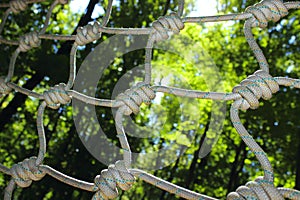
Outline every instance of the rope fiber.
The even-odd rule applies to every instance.
[[[245,9],[245,13],[215,16],[193,17],[181,17],[184,11],[185,1],[179,0],[178,11],[166,16],[161,16],[148,28],[117,28],[107,27],[113,6],[113,0],[109,0],[102,22],[97,22],[78,28],[76,35],[52,35],[46,33],[53,10],[59,4],[67,4],[67,0],[54,0],[48,10],[43,28],[39,31],[34,31],[24,34],[16,41],[5,39],[1,35],[9,15],[19,15],[34,3],[42,2],[45,0],[12,0],[7,3],[0,3],[0,8],[5,8],[0,25],[0,44],[15,45],[16,49],[11,57],[7,77],[0,77],[0,98],[15,91],[41,100],[37,115],[37,131],[39,138],[39,153],[37,157],[31,157],[9,167],[0,164],[0,172],[9,175],[11,179],[4,192],[4,200],[9,200],[13,198],[13,192],[16,186],[23,188],[28,187],[35,181],[41,180],[44,176],[48,175],[68,185],[94,193],[93,200],[99,200],[113,199],[118,197],[118,188],[122,190],[129,190],[135,182],[136,178],[140,179],[161,189],[185,199],[200,200],[212,200],[216,198],[194,192],[168,182],[139,169],[131,169],[131,151],[122,122],[124,115],[138,114],[142,103],[149,105],[155,97],[156,92],[168,93],[184,97],[204,99],[232,101],[230,116],[232,123],[241,138],[255,155],[263,169],[264,175],[239,187],[236,191],[228,194],[227,199],[232,200],[255,199],[267,200],[268,199],[281,200],[285,198],[292,199],[300,199],[300,192],[292,189],[284,188],[275,188],[274,183],[274,171],[266,154],[244,127],[239,117],[239,110],[257,109],[261,98],[267,100],[271,99],[273,94],[277,93],[280,86],[287,86],[300,89],[300,80],[286,77],[273,77],[269,72],[269,65],[263,53],[252,34],[252,27],[267,28],[270,21],[277,22],[288,15],[290,9],[300,9],[300,1],[284,2],[280,0],[264,0]],[[244,35],[261,69],[244,79],[240,84],[233,88],[232,93],[207,92],[168,87],[157,85],[151,85],[151,70],[152,50],[154,44],[169,39],[170,33],[179,34],[185,23],[199,23],[225,21],[230,20],[246,20],[244,26]],[[92,105],[109,107],[117,109],[115,117],[115,125],[121,146],[124,151],[123,159],[110,166],[97,175],[92,183],[79,180],[64,174],[43,163],[47,147],[43,119],[43,115],[46,108],[57,109],[62,105],[70,103],[73,99]],[[133,35],[149,35],[145,56],[145,76],[143,81],[116,96],[116,100],[104,99],[99,99],[82,94],[72,89],[76,75],[76,55],[78,46],[83,46],[101,38],[102,33]],[[22,87],[12,82],[17,57],[21,53],[25,53],[40,46],[44,39],[49,40],[63,40],[74,41],[70,54],[70,68],[68,83],[60,83],[40,94]]]

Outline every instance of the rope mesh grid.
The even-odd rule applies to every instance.
[[[37,157],[31,157],[8,168],[0,163],[0,171],[12,177],[5,190],[4,200],[11,200],[16,185],[23,188],[30,186],[33,181],[41,180],[47,174],[62,182],[77,188],[95,193],[93,197],[94,200],[113,199],[118,196],[117,186],[124,191],[130,189],[137,177],[161,189],[186,199],[211,200],[216,199],[191,191],[168,182],[139,169],[131,169],[131,150],[122,123],[123,115],[138,114],[141,103],[150,104],[155,97],[155,92],[162,92],[184,97],[217,100],[233,101],[230,111],[231,121],[241,138],[256,156],[264,172],[264,176],[249,182],[244,186],[240,186],[236,191],[228,194],[227,199],[231,200],[248,199],[270,199],[281,200],[285,198],[294,199],[300,199],[300,192],[292,189],[284,188],[275,188],[273,169],[266,154],[244,127],[239,117],[239,110],[258,109],[260,97],[268,101],[279,90],[279,86],[286,86],[300,89],[300,80],[283,77],[272,77],[269,73],[269,65],[262,51],[253,36],[251,29],[255,27],[266,28],[269,21],[277,22],[288,14],[289,9],[300,9],[300,1],[284,3],[280,0],[264,0],[246,9],[244,13],[214,16],[196,17],[182,17],[184,9],[184,0],[179,0],[178,11],[166,16],[159,17],[149,28],[113,28],[107,27],[112,8],[113,0],[109,0],[105,15],[101,23],[97,22],[79,28],[76,35],[52,35],[46,33],[53,9],[60,4],[67,4],[68,0],[55,0],[50,6],[46,16],[43,28],[39,31],[30,32],[20,37],[18,41],[5,40],[1,35],[9,14],[17,14],[25,10],[33,3],[43,2],[45,0],[12,0],[8,3],[0,3],[0,8],[6,8],[0,26],[0,43],[18,46],[11,57],[7,77],[0,77],[0,97],[8,94],[13,90],[42,100],[37,113],[37,128],[39,139],[39,152]],[[245,20],[244,35],[259,64],[260,69],[241,82],[238,86],[234,87],[232,93],[205,92],[155,85],[151,85],[151,64],[153,43],[169,39],[168,32],[179,33],[184,27],[184,23],[199,23],[225,21],[230,20]],[[93,183],[82,181],[66,175],[43,163],[46,150],[46,141],[43,123],[43,114],[46,108],[58,109],[60,105],[69,103],[73,98],[91,105],[109,107],[117,109],[117,113],[115,117],[115,123],[121,146],[124,151],[123,160],[118,161],[96,176]],[[99,99],[87,96],[72,89],[76,75],[76,54],[78,46],[85,45],[101,38],[101,33],[120,34],[149,35],[145,57],[145,77],[143,82],[138,83],[133,87],[118,95],[115,100]],[[42,39],[74,41],[70,54],[70,66],[69,79],[67,83],[61,83],[40,94],[21,87],[11,81],[18,55],[40,46]]]

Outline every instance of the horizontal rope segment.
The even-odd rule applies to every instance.
[[[300,2],[284,2],[280,0],[264,0],[245,9],[245,13],[240,13],[216,16],[182,17],[184,10],[185,0],[178,0],[178,11],[165,16],[160,17],[152,23],[150,27],[142,28],[125,28],[107,27],[113,6],[113,0],[109,0],[104,16],[101,23],[97,21],[77,29],[76,35],[55,35],[46,33],[54,8],[58,5],[68,3],[68,0],[54,0],[49,7],[41,30],[36,30],[25,34],[15,41],[3,38],[1,35],[10,14],[19,15],[30,7],[32,3],[42,2],[45,0],[12,0],[8,3],[0,3],[0,8],[6,8],[0,24],[0,43],[17,46],[11,57],[7,77],[0,77],[0,98],[15,91],[42,100],[38,109],[36,122],[39,141],[39,152],[37,157],[31,157],[16,164],[9,168],[0,163],[0,171],[12,177],[5,190],[4,200],[9,200],[13,198],[13,192],[16,186],[22,187],[29,187],[33,181],[41,180],[46,174],[64,183],[83,190],[94,192],[93,199],[115,199],[118,195],[118,189],[129,190],[135,182],[135,176],[161,189],[185,199],[193,199],[214,200],[215,198],[194,192],[178,186],[138,169],[131,169],[132,156],[129,143],[122,122],[124,115],[138,114],[143,103],[149,105],[156,98],[156,93],[160,92],[182,97],[226,101],[233,101],[230,112],[230,117],[233,125],[242,139],[255,155],[263,170],[264,176],[249,182],[244,186],[239,187],[236,191],[228,195],[226,199],[300,199],[300,192],[296,190],[275,187],[273,169],[267,155],[245,128],[239,117],[239,110],[257,109],[261,98],[267,100],[271,99],[273,95],[279,91],[279,86],[300,89],[300,80],[283,77],[274,77],[269,74],[269,65],[265,56],[256,41],[252,33],[252,27],[267,28],[270,21],[277,22],[289,14],[289,9],[300,9]],[[152,51],[154,44],[168,39],[172,33],[179,34],[184,28],[185,23],[198,23],[227,21],[230,20],[246,20],[244,27],[244,35],[260,67],[258,71],[249,76],[233,89],[231,93],[197,91],[151,84],[151,69]],[[57,109],[66,104],[70,103],[74,98],[85,103],[97,106],[109,107],[117,109],[115,120],[116,131],[122,148],[124,152],[123,159],[103,170],[95,178],[93,183],[79,180],[64,174],[43,163],[46,152],[46,141],[43,118],[46,107]],[[99,41],[103,33],[118,35],[149,35],[145,56],[145,76],[143,81],[126,90],[118,95],[115,100],[107,99],[100,99],[86,95],[72,89],[76,76],[76,60],[78,47]],[[60,83],[46,90],[41,94],[22,87],[12,81],[17,60],[20,53],[25,53],[41,46],[43,39],[52,40],[64,40],[73,42],[70,54],[70,69],[68,83]]]

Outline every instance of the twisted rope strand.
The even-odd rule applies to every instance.
[[[10,180],[10,181],[5,189],[4,194],[4,200],[10,200],[12,199],[12,195],[14,190],[16,186],[15,182],[13,181],[15,180]]]
[[[56,85],[48,90],[49,91],[45,91],[43,95],[44,97],[45,103],[46,101],[47,106],[53,109],[57,109],[59,108],[61,104],[65,104],[70,103],[71,99],[71,97],[67,94],[66,89],[65,91],[66,85],[63,83],[59,83],[61,84]]]
[[[277,188],[277,189],[281,194],[284,198],[295,200],[296,200],[300,199],[300,192],[296,190],[287,188]]]
[[[247,13],[251,13],[252,17],[247,20],[244,26],[244,34],[250,47],[254,54],[259,64],[261,69],[269,73],[269,65],[266,58],[261,49],[255,40],[251,28],[254,27],[266,28],[269,21],[278,22],[282,18],[288,15],[288,10],[290,9],[299,7],[300,2],[294,2],[284,3],[280,0],[264,0],[259,3],[249,7],[244,11]]]
[[[100,28],[106,26],[109,21],[109,18],[111,14],[113,0],[109,0],[105,15],[103,19],[103,25],[102,25],[98,22],[97,21],[92,24],[93,25],[89,24],[84,27],[79,27],[77,31],[77,33],[75,37],[75,41],[72,47],[70,54],[70,66],[69,79],[67,83],[66,88],[68,90],[72,88],[74,84],[76,73],[76,54],[78,46],[82,46],[94,41],[95,41],[101,38],[102,31],[99,31]]]
[[[46,174],[44,171],[40,170],[38,165],[36,165],[37,158],[35,157],[30,157],[32,158],[26,159],[23,161],[13,165],[10,169],[10,174],[12,178],[5,190],[4,200],[11,200],[13,191],[16,185],[23,188],[28,187],[32,184],[32,181],[38,181],[42,179]]]
[[[177,12],[179,17],[181,17],[183,14],[184,10],[185,0],[179,0],[178,3],[178,12]]]
[[[5,95],[9,94],[11,91],[11,89],[6,82],[4,77],[0,77],[0,98]]]
[[[39,151],[38,156],[36,160],[36,166],[37,166],[41,165],[44,159],[46,151],[46,139],[45,134],[43,121],[43,117],[44,111],[46,107],[46,103],[45,101],[39,106],[37,114],[37,120],[36,125],[37,123],[37,128],[39,140]]]
[[[1,34],[4,28],[5,24],[6,21],[10,13],[10,10],[9,9],[7,10],[6,11],[3,15],[1,20],[0,29],[0,34]]]
[[[168,182],[164,180],[154,176],[153,175],[138,169],[131,169],[130,172],[136,176],[136,177],[141,179],[146,182],[152,185],[168,192],[176,195],[182,198],[192,200],[216,200],[216,199],[202,194],[196,193],[194,192],[178,186]]]
[[[183,6],[184,2],[185,1],[181,1],[179,7],[179,14],[172,12],[169,16],[165,16],[161,17],[157,20],[152,23],[152,30],[150,34],[149,39],[146,46],[145,61],[145,78],[144,82],[148,84],[150,84],[151,80],[151,68],[152,52],[153,46],[155,42],[159,42],[168,39],[169,37],[168,33],[171,32],[178,34],[184,27],[184,23],[183,23],[181,18],[179,17],[181,16],[183,11],[181,10]]]
[[[125,111],[126,113],[124,105],[117,110],[115,118],[115,125],[117,133],[117,136],[120,142],[122,150],[123,150],[123,157],[125,164],[126,168],[130,168],[130,167],[132,160],[132,154],[131,149],[126,136],[122,122]]]
[[[96,192],[97,190],[97,188],[94,183],[85,182],[66,175],[58,171],[47,165],[40,165],[40,167],[39,168],[52,177],[61,182],[79,189],[91,192]]]
[[[1,35],[0,38],[0,43],[5,44],[18,46],[19,44],[19,42],[18,41],[14,41],[8,40],[1,38]]]
[[[10,169],[0,163],[0,172],[4,173],[5,174],[10,175]]]
[[[27,2],[24,0],[11,0],[9,3],[10,10],[15,14],[17,14],[22,11],[25,11],[27,8]]]
[[[6,82],[10,81],[13,76],[15,68],[15,64],[18,56],[20,52],[19,47],[13,54],[10,60],[8,72],[8,74],[5,80]]]
[[[178,12],[158,18],[150,28],[106,28],[111,14],[113,1],[109,1],[101,24],[97,22],[79,28],[76,35],[57,35],[45,34],[54,7],[59,4],[66,4],[68,0],[55,0],[48,10],[43,27],[40,32],[31,32],[21,36],[19,41],[13,41],[4,39],[0,36],[0,42],[5,44],[18,45],[18,47],[11,57],[7,78],[0,78],[0,95],[8,94],[13,90],[43,100],[37,111],[37,127],[40,145],[38,157],[32,157],[8,168],[0,163],[0,172],[13,176],[5,190],[4,200],[10,200],[15,186],[29,187],[33,181],[37,181],[41,179],[47,174],[60,181],[75,187],[95,193],[93,199],[112,199],[118,196],[117,186],[123,190],[129,190],[135,180],[135,176],[157,187],[186,199],[205,199],[210,200],[214,198],[190,191],[158,178],[139,169],[130,169],[131,161],[131,150],[122,123],[123,115],[138,114],[142,103],[149,104],[155,97],[155,92],[162,92],[185,97],[217,100],[234,101],[231,108],[231,119],[235,128],[249,148],[254,152],[264,171],[264,176],[249,182],[244,186],[239,187],[236,191],[228,195],[227,199],[281,199],[285,198],[300,199],[300,191],[284,188],[275,188],[273,170],[266,154],[251,136],[242,124],[238,115],[239,110],[256,109],[259,105],[259,98],[269,100],[279,89],[279,85],[295,88],[300,88],[300,80],[283,77],[273,78],[269,73],[269,66],[267,60],[253,36],[251,28],[255,27],[266,28],[269,21],[277,22],[288,13],[288,9],[300,9],[300,2],[283,2],[279,0],[264,0],[246,9],[245,13],[216,16],[200,17],[192,17],[180,18],[183,14],[185,1],[180,0],[178,4]],[[259,64],[261,69],[250,76],[233,89],[233,93],[226,93],[206,92],[161,86],[150,86],[151,78],[151,70],[152,50],[154,43],[168,39],[170,32],[177,34],[184,28],[184,23],[198,23],[224,21],[229,20],[246,20],[244,28],[245,36]],[[43,114],[46,106],[56,110],[62,104],[68,104],[72,98],[94,105],[117,108],[115,119],[117,135],[124,153],[123,161],[119,161],[114,165],[109,166],[107,170],[102,170],[101,175],[96,176],[93,184],[70,177],[46,165],[42,165],[46,151],[46,142],[43,124]],[[144,81],[118,95],[116,100],[99,99],[87,96],[71,89],[76,76],[76,54],[78,46],[85,45],[99,39],[102,33],[115,34],[133,34],[150,36],[146,47],[145,62],[145,77]],[[70,40],[74,42],[70,55],[70,74],[67,84],[61,83],[40,94],[21,87],[14,83],[9,82],[13,76],[16,60],[20,52],[26,52],[41,45],[41,39],[62,40]],[[8,8],[2,17],[2,21],[0,25],[0,35],[10,12],[16,14],[27,9],[28,4],[40,2],[44,0],[13,0],[6,4],[0,4],[0,8],[4,7]]]
[[[245,20],[250,18],[254,16],[250,13],[242,13],[240,14],[235,14],[219,15],[213,16],[191,17],[186,17],[182,18],[182,22],[185,23],[196,23],[217,22],[223,21],[238,20]],[[126,34],[126,35],[130,34],[137,35],[148,35],[152,32],[152,28],[115,28],[103,27],[99,27],[98,33],[99,32],[110,34]],[[61,35],[62,36],[55,35],[51,35],[41,34],[40,39],[48,39],[71,40],[75,40],[76,36],[77,35],[71,35],[67,36]],[[300,7],[300,2],[287,2],[283,4],[289,9],[299,9]],[[9,42],[7,41],[2,39],[4,43],[5,42]]]
[[[280,190],[274,187],[274,173],[269,160],[266,154],[262,149],[255,141],[242,124],[239,115],[239,109],[244,110],[258,108],[259,104],[258,100],[262,97],[266,100],[272,98],[272,93],[276,93],[279,89],[279,85],[290,86],[297,88],[300,88],[299,79],[293,79],[280,77],[276,78],[272,78],[268,73],[262,70],[260,70],[254,73],[254,76],[249,76],[248,78],[241,82],[241,85],[234,88],[233,91],[239,93],[243,98],[236,100],[232,105],[230,112],[232,123],[242,139],[258,159],[264,171],[264,177],[260,177],[253,182],[249,182],[244,186],[239,187],[236,192],[230,193],[227,197],[228,200],[259,199],[275,199],[282,200],[285,198],[296,199],[300,198],[299,192],[292,192],[288,189],[281,188]]]
[[[68,3],[68,0],[55,0],[51,5],[47,13],[45,21],[43,27],[40,32],[39,34],[43,34],[45,33],[47,28],[48,28],[50,19],[51,16],[54,8],[59,4],[64,4]]]
[[[248,182],[245,186],[240,186],[236,191],[231,193],[227,196],[227,200],[231,200],[235,199],[235,200],[254,199],[270,199],[271,195],[272,196],[271,192],[270,194],[266,191],[265,190],[263,179],[263,178],[260,177],[260,178],[253,181]],[[282,196],[276,196],[277,197],[271,199],[274,199],[282,200],[284,199],[280,197]]]
[[[43,2],[46,0],[26,0],[26,3],[29,4]],[[5,8],[10,7],[10,3],[0,3],[0,8]]]
[[[130,89],[126,90],[124,93],[120,93],[116,98],[116,103],[119,103],[123,109],[125,115],[129,115],[133,113],[137,114],[139,113],[139,109],[142,103],[149,105],[154,98],[155,98],[155,94],[153,90],[151,88],[149,84],[146,84],[142,82],[140,82],[135,86]]]
[[[98,191],[97,191],[93,197],[93,200],[112,199],[118,197],[118,193],[117,186],[123,190],[129,190],[132,186],[132,185],[135,181],[135,177],[126,169],[125,162],[123,161],[117,161],[115,165],[111,165],[107,168],[109,169],[103,170],[101,171],[101,175],[97,175],[94,181]]]
[[[193,90],[163,86],[160,85],[156,86],[150,86],[154,92],[161,92],[171,94],[182,97],[195,98],[203,99],[218,100],[223,100],[227,101],[240,99],[242,96],[238,93],[229,93],[209,92]],[[104,99],[100,99],[92,97],[85,95],[73,90],[65,90],[66,94],[74,98],[85,103],[97,106],[117,108],[123,105],[123,102],[118,101],[114,100]],[[28,90],[19,86],[11,82],[5,84],[11,89],[31,97],[38,98],[41,100],[45,100],[43,94],[39,94],[33,91]],[[294,79],[285,77],[273,77],[279,85],[290,87],[299,88],[300,82],[298,79]]]

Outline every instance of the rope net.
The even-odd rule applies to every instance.
[[[300,2],[288,2],[284,3],[280,0],[264,0],[246,9],[244,13],[202,17],[182,17],[185,1],[179,0],[178,10],[169,15],[160,17],[148,28],[112,28],[107,26],[111,13],[113,0],[109,1],[102,23],[97,22],[78,28],[76,35],[55,35],[46,33],[53,9],[60,4],[67,4],[69,0],[55,0],[48,9],[43,28],[39,31],[29,32],[20,37],[18,41],[12,41],[0,36],[0,43],[17,46],[11,57],[7,77],[0,77],[0,89],[1,97],[10,93],[14,90],[21,93],[41,100],[37,113],[37,131],[39,138],[39,155],[24,160],[14,165],[10,168],[0,164],[0,172],[9,175],[11,179],[6,188],[4,198],[6,200],[12,199],[13,193],[16,186],[23,188],[28,187],[35,181],[41,180],[44,176],[48,175],[68,185],[94,193],[93,200],[113,199],[119,196],[117,187],[123,190],[129,190],[134,183],[136,178],[140,179],[161,189],[186,199],[211,200],[215,198],[194,192],[168,182],[139,169],[131,169],[131,150],[122,123],[123,115],[138,114],[142,103],[149,104],[155,97],[156,92],[162,92],[184,97],[215,100],[233,101],[230,111],[231,121],[241,138],[256,156],[265,175],[243,185],[226,197],[230,200],[249,199],[300,199],[300,192],[292,189],[275,187],[273,169],[266,154],[244,127],[239,117],[239,110],[257,109],[261,98],[268,100],[279,90],[279,86],[287,86],[300,89],[300,80],[286,77],[273,77],[269,72],[269,65],[265,56],[253,36],[251,29],[257,27],[266,28],[269,21],[277,22],[288,14],[290,9],[300,9]],[[230,20],[245,20],[244,29],[244,34],[261,68],[232,89],[231,93],[206,92],[155,85],[151,85],[151,65],[153,44],[169,39],[169,32],[179,34],[185,23],[199,23],[225,21]],[[43,122],[43,115],[46,108],[57,109],[62,105],[68,103],[74,98],[80,101],[97,106],[116,108],[115,123],[121,146],[124,151],[123,159],[111,165],[96,176],[93,183],[82,181],[66,175],[43,163],[46,150],[46,140]],[[101,33],[131,35],[149,35],[145,56],[145,75],[144,80],[119,95],[113,100],[94,98],[72,90],[76,75],[76,54],[78,47],[95,41],[101,38]],[[11,81],[13,76],[17,57],[21,52],[25,53],[32,49],[40,46],[43,39],[48,40],[65,40],[74,41],[70,54],[69,78],[67,83],[61,83],[40,94],[19,86]],[[26,10],[31,4],[45,1],[43,0],[12,0],[8,3],[0,3],[0,8],[5,9],[0,26],[0,34],[2,33],[9,15],[16,14]]]

